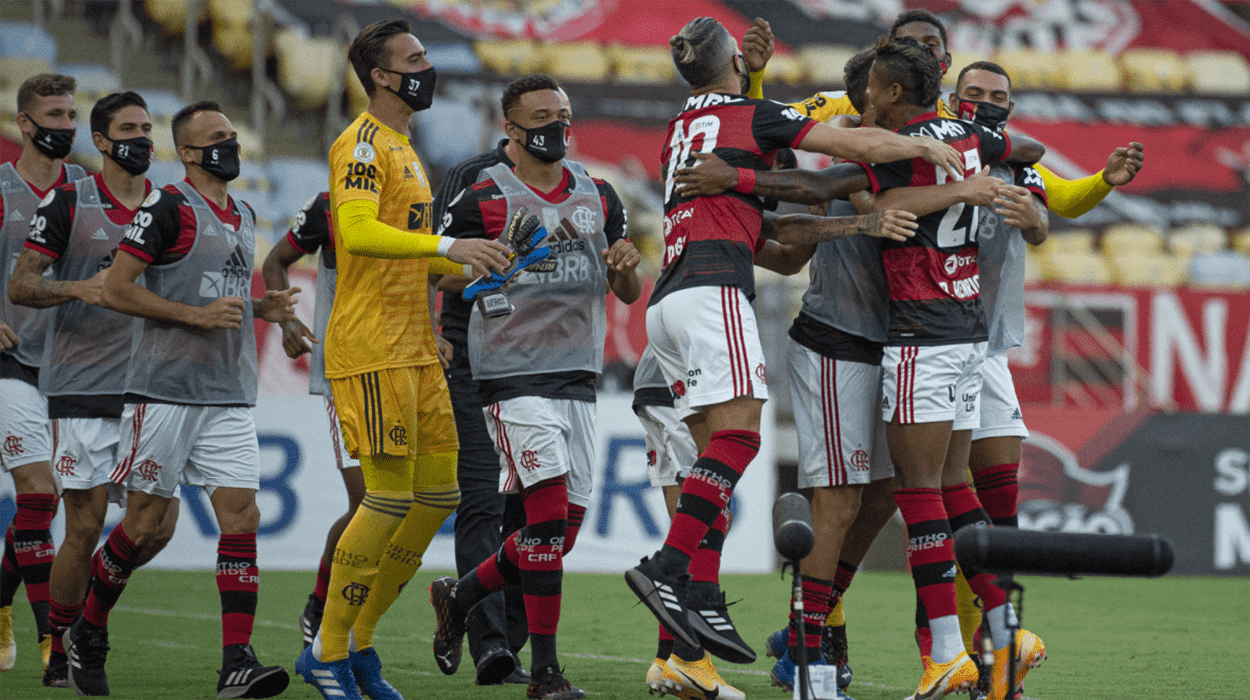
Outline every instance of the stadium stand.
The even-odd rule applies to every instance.
[[[844,85],[843,74],[843,69],[847,61],[861,49],[853,47],[816,44],[803,46],[799,50],[799,55],[807,66],[808,74],[812,82],[824,88]]]
[[[1103,233],[1101,240],[1101,249],[1106,255],[1113,257],[1131,254],[1162,253],[1164,249],[1164,240],[1161,233],[1153,227],[1141,224],[1129,222],[1122,222],[1108,227]]]
[[[581,42],[547,43],[537,47],[537,52],[542,61],[541,70],[559,79],[587,82],[606,82],[611,71],[611,66],[600,44],[592,41]]]
[[[1187,270],[1183,261],[1158,251],[1130,251],[1109,254],[1108,259],[1112,281],[1124,285],[1150,285],[1170,287],[1184,283],[1187,278]]]
[[[660,47],[645,47],[618,45],[609,45],[606,50],[613,64],[616,80],[622,83],[673,83],[676,79],[677,75],[668,51]]]
[[[1110,283],[1113,279],[1105,257],[1092,253],[1057,251],[1041,254],[1041,278],[1050,281],[1082,283]]]
[[[15,88],[30,77],[38,74],[50,72],[52,68],[45,59],[37,57],[12,55],[14,56],[0,56],[0,89]]]
[[[1188,260],[1188,274],[1190,283],[1196,286],[1235,289],[1250,288],[1250,260],[1232,251],[1219,251],[1199,254]]]
[[[1174,52],[1166,49],[1137,48],[1125,50],[1121,55],[1120,63],[1125,76],[1125,84],[1130,91],[1154,93],[1181,92],[1186,90],[1190,82],[1190,71],[1185,62]]]
[[[487,69],[502,75],[524,74],[541,70],[546,60],[533,41],[526,39],[516,39],[512,40],[495,40],[475,42],[474,49],[483,66]]]
[[[148,15],[161,29],[164,33],[174,36],[181,36],[185,31],[188,9],[188,0],[145,0],[144,7]],[[203,22],[208,17],[208,7],[201,3],[197,9],[199,14],[197,18],[198,22]]]
[[[1018,49],[1014,50],[1001,50],[996,54],[995,61],[1010,73],[1013,90],[1034,89],[1053,89],[1060,86],[1063,80],[1062,67],[1059,63],[1051,60],[1050,56],[1039,51],[1030,49]]]
[[[327,76],[342,75],[346,69],[345,49],[340,41],[326,37],[310,37],[298,29],[286,28],[277,32],[274,42],[277,59],[279,85],[293,100],[296,106],[303,108],[323,107],[329,100],[332,81],[326,79]]]
[[[1220,252],[1227,247],[1228,237],[1224,229],[1210,224],[1193,224],[1173,230],[1168,237],[1168,244],[1173,253],[1180,257],[1189,258],[1199,254],[1211,254]]]
[[[36,24],[24,22],[5,22],[0,25],[0,57],[13,56],[41,59],[46,64],[53,65],[57,62],[58,42],[47,30]]]
[[[1112,56],[1101,50],[1084,50],[1080,51],[1068,51],[1057,54],[1055,63],[1062,67],[1061,75],[1064,79],[1059,87],[1076,91],[1093,92],[1114,92],[1120,90],[1122,83],[1121,70]]]
[[[209,0],[208,6],[213,28],[213,44],[226,59],[232,68],[238,70],[246,70],[252,68],[253,56],[253,33],[251,25],[254,20],[255,12],[254,4],[249,0]]]
[[[1201,94],[1243,96],[1250,94],[1250,65],[1241,54],[1230,50],[1225,51],[1194,51],[1187,54],[1185,58],[1191,75],[1194,92]]]

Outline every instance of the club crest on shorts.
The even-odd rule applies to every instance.
[[[542,467],[535,451],[526,449],[521,452],[519,461],[522,467],[529,471],[534,471]]]
[[[161,466],[151,459],[146,459],[138,464],[135,469],[141,479],[150,482],[155,482],[158,478]]]
[[[864,471],[869,469],[869,463],[868,454],[863,450],[861,449],[854,452],[851,458],[852,467],[857,470]]]
[[[62,455],[57,461],[55,468],[58,474],[69,476],[74,474],[74,468],[77,460],[70,455]]]
[[[19,436],[10,435],[5,438],[3,448],[5,453],[11,456],[15,456],[23,453],[24,449],[22,443],[22,438]]]
[[[407,446],[406,433],[406,428],[401,425],[395,425],[390,430],[388,434],[389,437],[396,446]]]

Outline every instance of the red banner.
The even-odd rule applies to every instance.
[[[1021,401],[1056,405],[1133,411],[1144,407],[1210,413],[1250,414],[1250,293],[1063,285],[1043,285],[1030,288],[1027,300],[1026,344],[1008,353]]]

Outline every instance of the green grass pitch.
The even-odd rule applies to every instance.
[[[1027,577],[1023,620],[1047,645],[1049,660],[1025,680],[1026,696],[1043,700],[1084,699],[1109,700],[1146,698],[1240,700],[1250,697],[1250,649],[1244,640],[1250,629],[1250,592],[1244,579],[1165,578],[1154,580],[1100,579],[1069,580]],[[216,670],[220,665],[218,599],[212,572],[138,571],[110,621],[112,647],[107,668],[114,697],[142,699],[215,698]],[[570,574],[565,577],[560,646],[567,677],[594,698],[645,698],[643,678],[654,653],[656,625],[649,612],[635,604],[620,575]],[[857,577],[845,604],[855,682],[848,691],[857,700],[898,700],[910,694],[921,675],[912,633],[914,589],[906,574],[866,572]],[[469,656],[457,676],[445,677],[435,669],[430,648],[433,619],[426,588],[441,572],[421,570],[380,625],[376,640],[387,678],[409,699],[524,698],[520,686],[475,687]],[[762,658],[763,638],[783,624],[789,586],[776,575],[730,575],[722,583],[731,600],[744,599],[729,609],[738,627],[762,656],[751,666],[723,665],[723,677],[755,700],[783,700],[788,695],[770,686],[767,674],[773,660]],[[313,573],[262,571],[260,602],[253,641],[262,662],[292,668],[302,645],[295,623],[313,583]],[[0,676],[0,699],[9,700],[76,697],[71,689],[43,689],[30,609],[20,593],[13,607],[19,652],[16,668]],[[282,698],[315,699],[319,694],[296,677]]]

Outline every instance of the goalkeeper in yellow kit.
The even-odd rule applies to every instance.
[[[428,179],[405,134],[410,115],[431,105],[436,74],[406,22],[388,19],[364,28],[349,47],[348,59],[370,98],[369,107],[336,140],[330,151],[330,199],[338,269],[335,301],[326,333],[325,363],[348,450],[360,460],[367,494],[337,544],[323,619],[317,639],[297,660],[296,670],[326,698],[345,700],[361,698],[357,686],[375,700],[403,699],[382,677],[373,641],[374,626],[420,565],[426,546],[460,501],[456,477],[457,435],[448,391],[438,356],[430,318],[427,280],[429,272],[473,276],[507,268],[509,249],[501,243],[479,239],[449,240],[431,234],[432,198]]]

